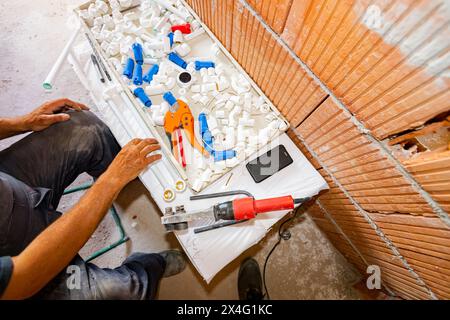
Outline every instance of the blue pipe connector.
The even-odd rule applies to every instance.
[[[175,64],[179,66],[184,69],[186,69],[187,65],[187,62],[183,60],[180,56],[173,52],[171,52],[168,56],[169,60],[173,62]]]
[[[174,41],[174,33],[172,32],[168,34],[168,37],[170,41],[170,47],[172,48]]]
[[[203,68],[211,68],[209,67],[215,68],[215,63],[211,61],[195,61],[195,68],[197,72]]]
[[[200,135],[202,139],[204,148],[211,154],[213,154],[214,150],[213,149],[213,138],[208,126],[207,119],[205,113],[203,113],[203,112],[199,114],[199,127]]]
[[[140,88],[136,88],[133,93],[134,93],[135,96],[138,97],[141,102],[147,107],[151,107],[152,103],[150,99],[145,92],[143,88],[139,87]]]
[[[168,102],[170,106],[174,106],[173,105],[178,102],[177,101],[176,99],[170,91],[165,93],[164,93],[163,97],[166,102],[167,100],[167,104]]]
[[[137,64],[142,65],[144,60],[143,57],[143,50],[141,44],[137,43],[135,43],[132,45],[132,49],[134,54],[135,60]]]
[[[140,84],[141,86],[143,82],[142,73],[142,66],[138,64],[135,67],[133,75],[133,84],[139,86]]]
[[[234,150],[225,150],[221,151],[214,151],[213,153],[215,162],[230,159],[236,157],[236,151]]]
[[[156,64],[152,66],[145,75],[144,74],[143,81],[149,83],[153,80],[153,76],[157,74],[159,71],[159,65]]]
[[[129,58],[128,58],[123,71],[123,75],[130,79],[133,77],[134,66],[135,64],[133,59]]]

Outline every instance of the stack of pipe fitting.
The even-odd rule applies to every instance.
[[[136,10],[126,10],[136,5],[133,0],[110,0],[108,5],[105,1],[97,0],[86,10],[81,10],[80,15],[87,23],[106,56],[119,73],[123,75],[123,79],[151,117],[155,125],[163,126],[165,113],[169,111],[169,105],[164,100],[159,104],[153,104],[152,99],[156,96],[162,96],[165,92],[178,89],[178,98],[200,110],[199,128],[203,120],[204,125],[199,134],[206,149],[211,148],[213,157],[205,160],[199,152],[193,152],[196,178],[192,183],[193,190],[198,191],[215,178],[238,164],[272,139],[278,132],[287,130],[287,124],[272,110],[263,97],[255,94],[248,79],[230,64],[221,62],[221,50],[217,44],[212,44],[209,57],[192,57],[192,48],[205,31],[199,22],[193,19],[189,12],[179,1],[169,0],[141,0]],[[256,116],[264,120],[257,122]]]

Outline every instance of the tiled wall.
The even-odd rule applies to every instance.
[[[307,211],[337,248],[364,274],[368,265],[378,265],[381,269],[383,283],[388,290],[405,299],[450,299],[450,151],[429,152],[408,160],[398,159],[386,145],[384,139],[418,128],[434,117],[450,110],[450,4],[444,0],[400,0],[396,1],[376,0],[188,0],[189,4],[289,121],[292,127],[288,133],[328,182],[331,188]]]

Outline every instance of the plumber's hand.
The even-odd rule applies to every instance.
[[[106,175],[109,180],[117,184],[121,188],[133,180],[148,166],[161,158],[160,154],[148,155],[156,150],[160,150],[160,146],[156,139],[133,139],[126,145],[122,149],[110,165],[104,175]]]
[[[53,124],[60,122],[66,121],[70,119],[70,115],[64,112],[71,110],[81,111],[85,110],[89,110],[89,108],[83,104],[70,100],[66,98],[61,98],[63,99],[59,99],[47,102],[43,104],[30,113],[26,115],[19,118],[23,129],[23,131],[40,131],[45,129]]]

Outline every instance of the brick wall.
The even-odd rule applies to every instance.
[[[381,268],[383,285],[392,293],[406,299],[450,299],[450,154],[448,139],[443,145],[428,147],[413,140],[392,146],[387,142],[412,132],[436,132],[427,129],[450,114],[450,20],[447,14],[450,6],[447,1],[405,0],[394,1],[372,0],[247,0],[188,0],[189,4],[289,121],[292,126],[288,134],[329,183],[330,190],[319,197],[308,212],[334,245],[364,274],[368,265],[377,265]]]

